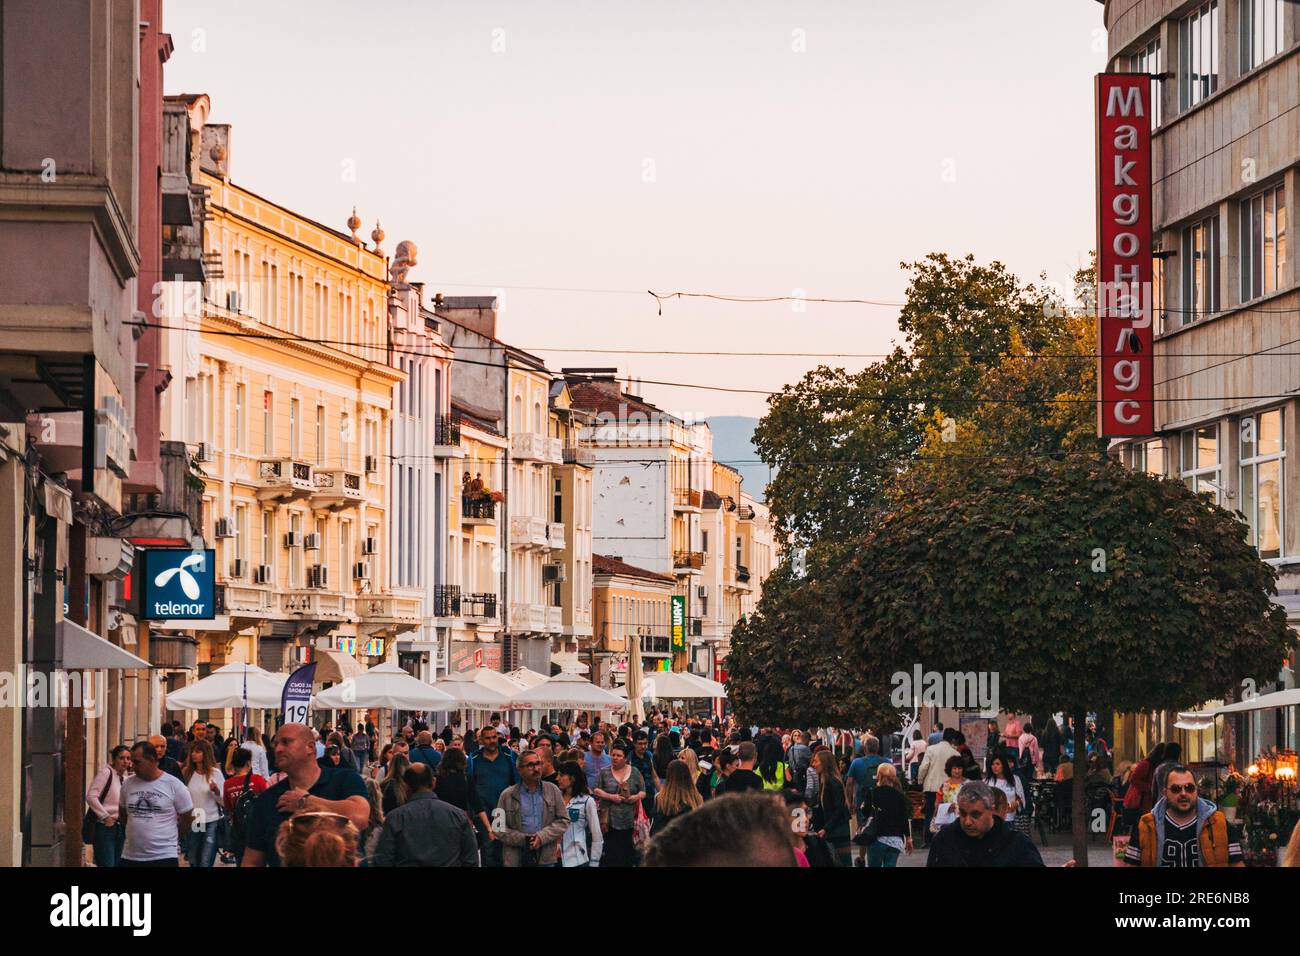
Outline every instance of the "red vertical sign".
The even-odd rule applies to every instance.
[[[1100,74],[1097,78],[1098,269],[1099,399],[1098,434],[1102,437],[1141,437],[1155,434],[1152,288],[1151,127],[1151,78],[1146,74]]]

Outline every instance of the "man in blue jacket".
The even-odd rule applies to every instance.
[[[469,761],[468,769],[480,804],[491,816],[492,809],[497,807],[502,793],[509,787],[519,782],[514,753],[510,749],[499,747],[499,735],[497,729],[488,724],[479,733],[480,748]],[[503,867],[502,849],[498,836],[490,827],[484,832],[481,827],[479,835],[484,867]]]

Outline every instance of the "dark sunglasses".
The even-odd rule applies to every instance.
[[[1178,794],[1183,793],[1192,794],[1196,792],[1197,788],[1196,784],[1192,783],[1191,784],[1181,785],[1168,785],[1167,789],[1174,794]]]

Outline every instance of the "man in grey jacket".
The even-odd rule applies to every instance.
[[[503,812],[502,829],[497,830],[503,849],[503,865],[507,867],[536,866],[553,866],[557,859],[558,845],[570,822],[563,796],[558,787],[541,779],[542,763],[540,754],[528,749],[518,759],[517,766],[520,782],[503,791],[498,802],[498,814],[494,815],[494,829]]]
[[[467,816],[462,810],[438,798],[433,791],[434,782],[430,767],[421,763],[415,763],[406,769],[403,779],[410,790],[408,801],[387,814],[372,862],[373,866],[474,867],[479,865],[476,836]]]

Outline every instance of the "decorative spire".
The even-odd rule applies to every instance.
[[[378,254],[382,254],[382,242],[385,236],[378,220],[376,220],[376,226],[370,235],[375,245],[374,251]]]
[[[355,205],[351,215],[347,221],[347,225],[352,234],[352,240],[360,246],[363,242],[357,231],[361,226],[362,222],[357,213]]]

